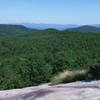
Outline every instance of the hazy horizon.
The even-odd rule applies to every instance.
[[[36,22],[38,23],[30,22],[0,22],[0,24],[42,24],[55,25],[99,25],[100,23],[87,24],[78,24],[76,23],[77,24],[73,23],[63,23],[65,24],[61,23],[40,23]]]

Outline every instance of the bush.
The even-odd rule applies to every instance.
[[[88,79],[96,79],[96,80],[100,79],[100,63],[96,63],[98,64],[95,64],[91,66],[90,67],[88,73]]]
[[[87,75],[87,71],[85,70],[79,70],[75,71],[66,71],[62,73],[59,74],[51,79],[51,85],[53,85],[61,83],[66,83],[75,81],[84,80],[85,80],[85,79]]]

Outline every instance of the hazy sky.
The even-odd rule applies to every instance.
[[[0,0],[0,23],[11,23],[15,22],[22,23],[46,23],[63,24],[100,24],[100,0]]]

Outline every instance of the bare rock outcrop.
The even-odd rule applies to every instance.
[[[94,81],[88,82],[78,81],[80,82],[75,82],[66,84],[62,84],[54,86],[48,86],[48,84],[41,85],[39,86],[31,87],[20,89],[16,89],[10,90],[0,91],[0,100],[100,100],[100,81]]]

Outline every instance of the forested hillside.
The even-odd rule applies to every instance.
[[[17,88],[29,86],[36,85],[47,82],[49,82],[50,78],[54,75],[58,73],[68,69],[69,70],[80,69],[87,68],[93,64],[99,62],[100,60],[100,36],[99,34],[87,33],[81,34],[83,33],[77,32],[59,31],[52,29],[48,29],[46,30],[29,32],[24,35],[18,36],[0,36],[0,89],[4,89]]]
[[[67,29],[67,30],[71,31],[80,32],[87,32],[100,33],[100,28],[98,27],[86,25],[84,26],[79,26],[81,27]]]
[[[35,30],[37,29],[31,29],[27,28],[22,25],[14,25],[4,24],[0,24],[0,35],[15,35],[24,34],[26,32],[30,32]]]

